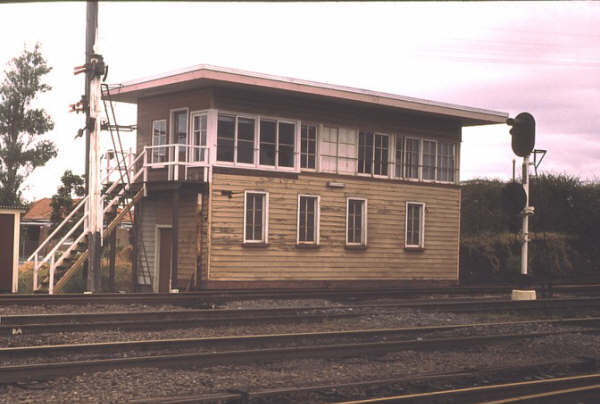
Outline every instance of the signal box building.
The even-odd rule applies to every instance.
[[[459,258],[460,189],[459,180],[461,129],[467,126],[505,123],[507,114],[372,91],[203,65],[177,72],[111,87],[112,100],[137,104],[137,141],[138,165],[143,165],[146,194],[135,207],[135,268],[138,285],[160,292],[172,289],[271,287],[324,287],[431,283],[450,284],[458,282]]]

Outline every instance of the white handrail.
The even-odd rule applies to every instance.
[[[26,261],[31,261],[34,256],[38,254],[41,249],[47,244],[49,243],[54,236],[68,221],[81,207],[87,200],[88,198],[87,196],[82,199],[65,219],[61,223],[40,245],[28,258]]]
[[[61,245],[65,242],[72,233],[82,224],[84,220],[87,216],[87,214],[84,214],[78,221],[55,246],[46,256],[39,264],[40,265],[47,261],[50,256],[53,256]]]

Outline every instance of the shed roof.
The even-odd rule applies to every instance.
[[[50,221],[51,217],[52,210],[51,203],[51,198],[43,198],[33,202],[23,217],[24,220],[45,221]]]
[[[508,117],[508,113],[434,101],[369,90],[273,75],[203,64],[162,74],[157,76],[148,77],[110,86],[112,98],[116,101],[131,103],[136,103],[139,98],[164,94],[192,89],[218,85],[241,87],[250,87],[274,90],[298,94],[311,95],[326,98],[394,108],[399,110],[410,111],[440,115],[457,120],[463,126],[504,123]]]

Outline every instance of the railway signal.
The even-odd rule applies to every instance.
[[[524,157],[529,155],[533,151],[535,144],[535,119],[530,113],[524,112],[517,115],[514,119],[510,118],[507,120],[507,124],[511,126],[510,133],[512,137],[511,145],[513,151],[517,156]]]
[[[522,112],[514,118],[507,119],[506,123],[511,126],[510,133],[512,137],[511,145],[514,153],[518,156],[523,157],[522,169],[521,184],[515,183],[513,177],[513,185],[509,184],[503,191],[503,198],[508,199],[507,206],[509,210],[520,212],[522,216],[521,251],[521,273],[523,277],[527,277],[528,273],[528,243],[529,241],[528,222],[529,215],[534,214],[534,208],[529,206],[529,175],[530,155],[535,146],[535,119],[530,113]],[[522,299],[535,299],[535,290],[513,290],[513,298]]]

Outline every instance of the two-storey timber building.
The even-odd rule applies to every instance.
[[[458,282],[460,203],[459,168],[462,127],[506,122],[506,113],[434,102],[384,93],[204,65],[111,87],[112,100],[137,104],[137,152],[147,170],[144,176],[148,194],[135,206],[136,258],[134,266],[139,284],[155,290],[234,287],[328,287],[372,284],[399,285],[422,282],[453,283]]]

